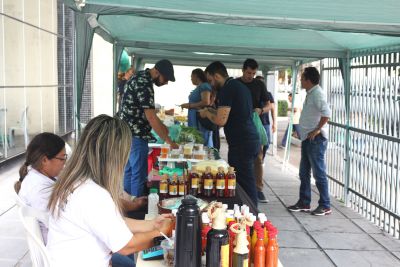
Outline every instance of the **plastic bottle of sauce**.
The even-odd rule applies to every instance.
[[[178,195],[181,196],[185,196],[186,194],[186,184],[184,179],[183,176],[180,176],[178,180]]]
[[[269,237],[268,244],[266,250],[266,262],[265,266],[268,267],[277,267],[278,265],[278,256],[279,248],[276,239],[277,232],[276,229],[269,229],[269,233],[268,231]]]
[[[214,267],[219,266],[224,267],[228,267],[229,263],[229,235],[226,229],[226,221],[225,214],[224,210],[220,207],[215,206],[213,213],[211,213],[211,208],[209,211],[209,217],[213,219],[213,224],[212,229],[208,232],[207,236],[206,255],[206,267]]]
[[[224,169],[223,167],[219,167],[218,170],[218,174],[217,172],[215,179],[216,177],[216,197],[224,197],[225,195],[225,182],[226,184],[225,177]]]
[[[199,175],[195,166],[193,166],[190,175],[190,189],[189,193],[194,196],[197,196],[198,194],[199,181],[200,179]]]
[[[258,237],[254,250],[254,267],[265,267],[266,249],[264,245],[264,239],[263,241],[264,235],[264,231],[261,226],[260,228],[257,229],[257,239]]]
[[[232,266],[233,251],[235,247],[236,241],[236,232],[233,231],[234,228],[235,227],[240,226],[233,220],[231,221],[229,221],[228,225],[229,243],[229,266]],[[231,228],[232,226],[233,228]]]
[[[236,177],[233,166],[228,168],[227,181],[227,193],[226,197],[233,197],[235,196],[236,188]]]
[[[251,262],[254,262],[254,258],[255,248],[258,238],[257,235],[257,233],[261,228],[261,226],[259,222],[257,221],[255,221],[253,225],[253,229],[251,237],[251,249],[250,247],[251,255]]]
[[[169,188],[168,175],[166,174],[164,174],[161,178],[159,185],[159,191],[160,199],[164,199],[168,197],[168,186]]]
[[[214,186],[213,176],[211,172],[211,167],[206,167],[206,170],[204,174],[203,175],[203,181],[204,185],[203,194],[205,197],[211,197],[212,195],[213,190]]]
[[[178,194],[178,187],[177,176],[178,175],[174,174],[169,185],[169,196],[172,197],[176,197]]]

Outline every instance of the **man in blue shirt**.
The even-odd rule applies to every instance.
[[[326,97],[322,89],[319,85],[320,77],[318,70],[314,67],[309,67],[304,69],[301,78],[301,86],[307,91],[307,96],[303,105],[303,109],[301,113],[299,125],[300,131],[300,139],[302,140],[301,153],[301,158],[299,174],[301,182],[299,198],[298,202],[294,205],[288,207],[289,210],[294,212],[301,211],[310,211],[311,197],[311,170],[316,181],[316,185],[320,194],[319,204],[317,208],[311,212],[314,215],[323,216],[331,213],[330,202],[326,169],[325,156],[328,140],[328,127],[327,123],[330,117],[331,112],[326,100]]]
[[[252,97],[250,92],[246,86],[239,81],[229,77],[225,66],[221,62],[217,61],[210,64],[205,70],[208,81],[217,93],[218,105],[216,110],[209,108],[200,111],[200,117],[207,118],[217,125],[223,127],[229,148],[228,153],[228,161],[229,165],[235,168],[237,175],[237,181],[256,205],[258,202],[254,170],[254,161],[260,148],[260,139],[252,119],[253,109]]]

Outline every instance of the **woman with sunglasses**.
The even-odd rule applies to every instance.
[[[48,212],[48,201],[52,191],[52,187],[64,166],[67,157],[64,140],[52,133],[45,132],[35,136],[28,146],[26,153],[26,160],[19,170],[20,179],[15,185],[15,188],[22,201],[27,205],[40,211]],[[44,242],[46,243],[47,237],[47,228],[40,222],[40,226]]]

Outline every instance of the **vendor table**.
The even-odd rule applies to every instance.
[[[248,206],[249,206],[250,212],[254,214],[258,214],[258,210],[257,208],[253,203],[250,198],[247,194],[239,184],[237,184],[236,187],[236,193],[235,197],[227,198],[219,198],[213,197],[209,198],[205,197],[199,197],[209,202],[214,200],[227,204],[229,209],[233,209],[234,204],[242,205],[244,204]],[[147,210],[142,210],[138,211],[134,211],[128,212],[124,215],[127,217],[137,219],[144,219],[145,215],[147,212]],[[158,188],[157,184],[159,183],[155,181],[156,182],[153,182],[157,188]]]

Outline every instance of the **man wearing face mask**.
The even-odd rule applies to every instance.
[[[153,84],[159,87],[168,84],[169,81],[175,82],[173,64],[168,60],[164,59],[157,62],[153,68],[139,71],[128,80],[125,86],[124,93],[119,114],[119,118],[126,122],[130,127],[132,134],[132,141],[131,150],[128,162],[125,168],[124,185],[125,191],[134,196],[140,196],[144,195],[147,178],[147,161],[149,149],[148,142],[155,140],[151,133],[152,128],[166,143],[170,144],[172,148],[178,148],[177,144],[170,139],[168,129],[156,115]]]

